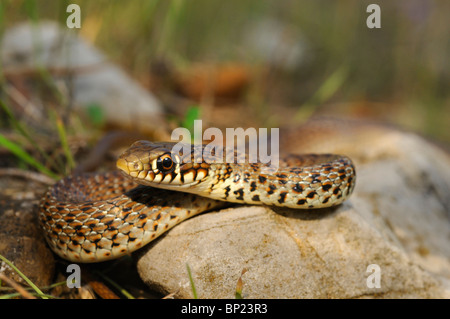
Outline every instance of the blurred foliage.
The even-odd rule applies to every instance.
[[[388,120],[448,142],[450,138],[450,59],[450,42],[448,17],[450,1],[428,0],[375,1],[381,8],[381,29],[367,29],[367,6],[374,1],[358,0],[339,1],[323,0],[310,1],[290,0],[281,1],[269,0],[224,1],[214,0],[176,0],[94,1],[2,0],[0,12],[0,31],[22,20],[38,21],[45,19],[59,20],[63,25],[67,17],[66,8],[69,3],[78,3],[82,11],[82,27],[79,32],[103,50],[114,61],[123,66],[137,79],[145,78],[152,62],[164,60],[181,69],[195,62],[214,62],[237,61],[257,69],[269,68],[270,73],[268,89],[260,91],[261,101],[295,107],[315,102],[329,105],[329,109],[356,115]],[[323,100],[315,98],[325,82],[340,69],[346,69],[346,76],[336,89],[335,93]],[[346,108],[337,107],[345,102]]]

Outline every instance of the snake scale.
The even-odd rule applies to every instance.
[[[298,209],[311,209],[335,206],[346,200],[352,193],[356,178],[354,165],[347,156],[326,154],[289,155],[281,160],[276,171],[267,170],[268,164],[249,163],[246,155],[240,155],[234,150],[224,149],[223,155],[233,152],[234,162],[214,161],[202,152],[202,157],[194,158],[196,150],[204,151],[205,145],[189,145],[191,151],[184,154],[171,152],[175,143],[138,141],[123,153],[117,161],[119,171],[103,173],[86,173],[67,177],[54,184],[41,200],[39,219],[47,241],[54,252],[64,259],[76,262],[96,262],[114,259],[139,249],[172,227],[186,219],[202,212],[223,207],[229,202],[283,206]]]

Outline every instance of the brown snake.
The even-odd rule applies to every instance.
[[[234,153],[234,162],[213,161],[207,155],[194,159],[195,149],[203,150],[205,145],[193,145],[189,154],[175,154],[171,151],[175,143],[156,143],[139,140],[120,156],[116,165],[122,172],[83,174],[68,177],[55,183],[41,200],[39,219],[47,241],[54,252],[63,258],[77,262],[97,262],[116,258],[132,252],[148,243],[172,227],[186,219],[202,212],[226,206],[226,202],[272,205],[303,209],[323,208],[338,205],[349,197],[354,188],[356,176],[352,161],[345,156],[329,154],[290,155],[280,161],[278,169],[271,173],[266,170],[268,164],[250,163],[244,155],[245,164],[237,161],[243,157]],[[231,151],[224,149],[224,155]],[[185,193],[175,192],[171,190],[177,190]]]

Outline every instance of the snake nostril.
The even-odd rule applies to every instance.
[[[133,166],[136,171],[141,171],[143,168],[143,166],[141,162],[135,162],[134,161]]]
[[[121,170],[125,172],[128,172],[128,165],[127,161],[122,158],[119,158],[116,163],[116,166]]]

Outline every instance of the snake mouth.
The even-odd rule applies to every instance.
[[[193,187],[199,183],[203,184],[209,177],[209,164],[203,162],[199,163],[188,161],[192,159],[191,155],[186,154],[184,158],[170,150],[174,143],[154,143],[146,141],[137,141],[119,157],[116,163],[116,167],[123,172],[126,176],[139,184],[161,188],[177,189]]]
[[[208,171],[200,166],[195,169],[191,167],[191,164],[178,165],[169,171],[163,171],[158,168],[157,158],[150,163],[146,164],[139,160],[131,160],[128,156],[128,160],[120,156],[116,163],[116,167],[127,177],[139,184],[160,188],[169,189],[180,189],[192,187],[202,182],[208,178]]]

